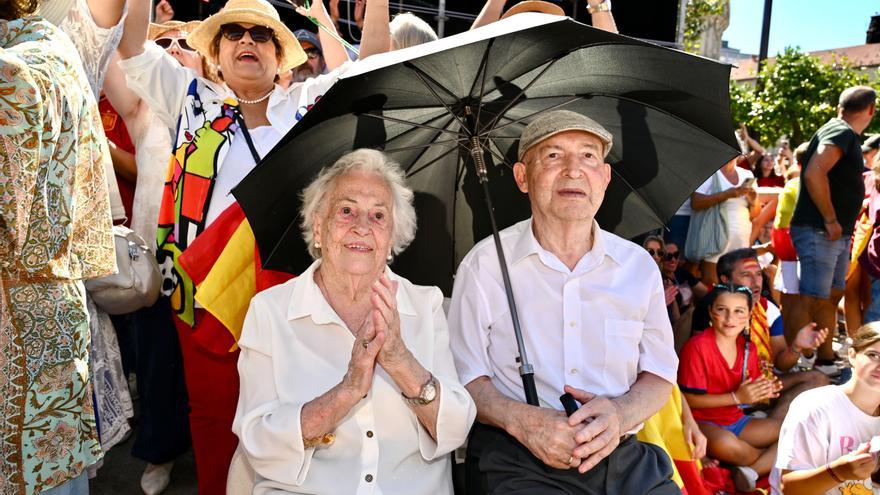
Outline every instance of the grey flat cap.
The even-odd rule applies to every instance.
[[[527,125],[523,131],[520,139],[517,158],[521,161],[526,151],[533,146],[550,137],[565,131],[578,130],[590,133],[598,137],[604,145],[603,157],[607,157],[613,144],[611,133],[591,118],[569,110],[555,110],[544,114]]]
[[[880,134],[874,134],[867,138],[861,147],[861,151],[864,153],[867,153],[873,150],[877,150],[880,146]]]

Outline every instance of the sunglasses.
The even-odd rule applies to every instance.
[[[320,56],[321,52],[316,48],[309,48],[304,50],[305,53],[309,59],[314,59]]]
[[[273,39],[274,31],[270,28],[263,26],[254,26],[250,28],[245,28],[238,24],[223,24],[220,29],[222,35],[229,41],[238,41],[243,38],[245,33],[249,33],[252,40],[256,43],[264,43]]]
[[[651,248],[648,248],[647,250],[649,254],[653,257],[663,257],[664,255],[664,251],[660,250],[656,250]]]
[[[187,43],[186,38],[180,37],[163,37],[155,40],[156,44],[163,49],[169,49],[172,45],[176,44],[180,49],[191,52],[197,51]]]
[[[681,252],[667,252],[663,255],[665,260],[670,261],[674,259],[679,259],[680,253]]]

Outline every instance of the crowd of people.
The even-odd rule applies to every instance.
[[[613,173],[607,160],[616,139],[595,117],[557,108],[534,116],[520,135],[511,179],[530,202],[531,216],[476,244],[458,265],[450,300],[438,288],[417,285],[392,271],[393,261],[414,240],[418,225],[413,192],[400,165],[378,149],[353,149],[323,169],[301,192],[300,230],[313,264],[295,276],[263,269],[257,249],[244,253],[246,267],[211,293],[202,282],[224,259],[223,231],[236,231],[244,215],[231,192],[359,59],[438,40],[431,26],[412,14],[389,15],[388,0],[356,1],[361,44],[353,48],[338,35],[338,0],[295,7],[320,29],[291,31],[268,0],[233,0],[203,21],[180,22],[164,0],[0,0],[0,263],[0,494],[84,495],[108,451],[134,434],[133,456],[146,462],[139,486],[148,495],[167,489],[176,458],[193,449],[201,494],[364,493],[580,493],[599,494],[872,493],[880,445],[880,279],[880,136],[861,137],[875,114],[876,92],[866,85],[849,88],[839,96],[836,116],[793,149],[786,139],[766,149],[743,125],[736,133],[742,151],[697,188],[664,228],[631,242],[605,230],[595,220]],[[83,282],[112,279],[138,260],[138,246],[156,274],[158,298],[135,311],[117,311]],[[472,29],[524,12],[564,15],[551,3],[488,0]],[[530,405],[519,367],[517,321],[532,364],[538,405]],[[225,290],[255,296],[235,318],[212,311]],[[617,32],[609,0],[588,0],[594,27]],[[505,286],[508,277],[517,298],[514,319]]]

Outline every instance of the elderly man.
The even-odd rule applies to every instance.
[[[469,444],[468,487],[493,493],[679,493],[671,479],[671,462],[658,448],[638,442],[632,435],[645,419],[657,412],[668,399],[676,376],[677,363],[659,270],[645,249],[600,229],[594,218],[611,178],[611,166],[604,160],[612,146],[612,135],[592,119],[569,111],[547,112],[527,126],[522,134],[514,174],[519,189],[529,196],[533,217],[501,232],[529,358],[534,366],[540,408],[526,404],[518,369],[516,346],[496,252],[491,238],[478,243],[463,260],[457,273],[450,312],[451,345],[459,374],[477,404],[478,421]],[[558,397],[568,391],[583,405],[567,418]]]

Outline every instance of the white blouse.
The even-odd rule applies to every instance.
[[[241,380],[240,397],[232,428],[257,475],[254,495],[285,493],[320,494],[353,493],[364,494],[452,494],[450,452],[463,444],[477,412],[473,401],[459,381],[449,346],[449,338],[440,289],[415,285],[386,269],[388,277],[399,282],[397,301],[403,340],[416,358],[440,383],[436,442],[420,422],[389,375],[377,365],[370,393],[347,414],[334,431],[336,441],[328,447],[304,449],[300,415],[304,405],[340,383],[348,367],[354,336],[324,298],[313,277],[319,259],[300,277],[262,292],[252,299],[239,343],[241,350],[238,367]]]

